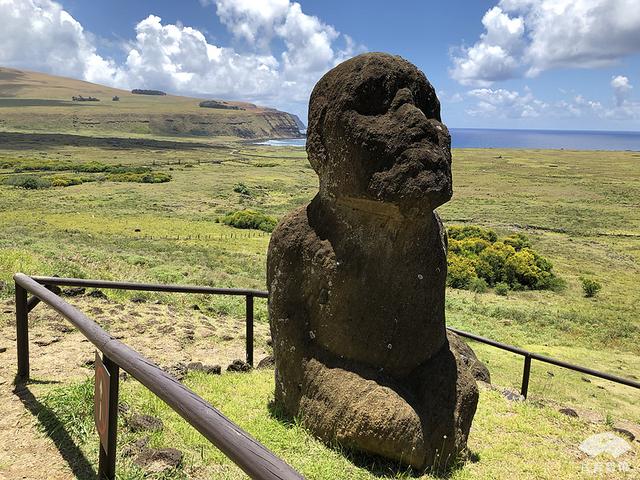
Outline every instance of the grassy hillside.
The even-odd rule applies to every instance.
[[[239,110],[203,108],[198,106],[202,99],[170,95],[162,96],[142,95],[74,79],[0,67],[0,129],[7,131],[27,131],[105,134],[138,134],[208,136],[232,136],[244,138],[279,138],[294,137],[298,135],[297,118],[285,112],[241,102],[226,102],[227,106],[237,107]],[[80,102],[71,100],[75,96],[99,98],[99,102]],[[117,96],[119,101],[111,100]]]
[[[14,272],[265,289],[265,259],[269,236],[262,231],[238,230],[220,221],[228,213],[248,208],[277,218],[309,200],[317,190],[317,178],[301,149],[248,145],[231,138],[127,137],[0,132],[0,265],[1,341],[12,345],[11,276]],[[537,352],[635,379],[640,371],[640,319],[637,314],[640,300],[640,183],[637,153],[467,149],[453,151],[454,199],[439,210],[446,224],[490,226],[502,236],[517,232],[527,234],[534,249],[552,261],[556,273],[568,284],[564,291],[511,291],[506,295],[447,289],[447,320],[450,325]],[[576,445],[590,434],[607,428],[619,418],[640,422],[638,391],[533,362],[529,403],[512,405],[493,392],[483,393],[470,443],[480,460],[457,471],[453,478],[587,478]],[[165,366],[168,340],[159,348],[157,339],[165,337],[180,346],[195,341],[202,361],[225,364],[230,343],[242,348],[243,299],[183,295],[107,292],[108,300],[101,306],[95,298],[77,297],[72,300],[109,329],[116,329],[137,348],[146,347]],[[372,478],[371,472],[355,459],[345,460],[334,450],[324,448],[296,427],[282,425],[269,416],[266,405],[272,390],[271,373],[250,375],[246,384],[232,375],[217,381],[197,376],[190,378],[190,385],[312,478],[334,478],[335,471],[349,471],[347,478]],[[169,426],[165,437],[153,437],[157,445],[184,443],[188,462],[199,473],[219,472],[222,478],[238,478],[237,472],[157,403],[130,382],[123,392],[130,402],[148,402],[149,413],[161,415]],[[145,168],[172,176],[169,182],[156,184],[115,182],[101,177],[80,185],[29,190],[4,185],[4,180],[15,175],[35,176],[71,175],[91,162],[114,167]],[[482,345],[472,345],[498,385],[519,387],[523,359]],[[553,402],[598,411],[610,423],[596,427],[563,416],[539,404]],[[50,365],[64,340],[49,347],[37,347],[38,378],[45,381],[54,376]],[[266,353],[266,304],[256,301],[260,354]],[[598,280],[604,287],[594,298],[585,298],[580,281],[586,277]],[[69,381],[61,375],[78,362],[72,357],[55,360],[56,380]],[[129,328],[120,330],[120,312],[130,312],[143,306],[150,311],[139,317],[127,313]],[[34,328],[52,329],[59,321],[34,316]],[[38,399],[56,385],[37,384]],[[176,335],[162,334],[167,325],[176,325]],[[248,389],[254,394],[241,401],[238,393]],[[67,344],[85,349],[76,337]],[[95,448],[94,435],[87,448]]]

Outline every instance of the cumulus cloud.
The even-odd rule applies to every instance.
[[[612,65],[626,55],[640,52],[640,10],[636,0],[502,0],[487,12],[482,21],[485,31],[473,46],[460,48],[453,56],[453,66],[450,71],[451,77],[463,84],[470,85],[487,86],[496,81],[525,75],[534,76],[545,70],[570,67],[589,68]]]
[[[612,78],[610,85],[613,91],[613,103],[606,105],[599,101],[586,98],[582,95],[569,92],[563,92],[567,97],[550,103],[537,98],[527,86],[523,91],[502,89],[480,88],[470,90],[465,94],[466,98],[474,103],[465,112],[473,117],[518,119],[542,117],[555,118],[584,118],[608,120],[627,120],[640,118],[640,102],[633,101],[631,97],[632,86],[627,77],[619,75]]]
[[[84,78],[91,81],[108,81],[120,74],[114,63],[98,55],[95,48],[80,23],[76,20],[58,4],[49,0],[0,0],[0,17],[4,21],[0,33],[0,64],[20,68],[28,68],[58,74]]]
[[[535,98],[530,90],[526,88],[523,93],[502,89],[481,88],[468,91],[467,96],[477,101],[474,107],[467,109],[467,113],[472,116],[480,117],[487,116],[505,118],[534,118],[539,116],[549,108],[547,104]]]
[[[610,84],[614,92],[615,101],[617,106],[620,107],[624,105],[628,100],[631,92],[633,88],[629,81],[628,77],[620,75],[613,77]]]
[[[454,66],[451,72],[452,77],[465,85],[489,86],[494,81],[510,78],[514,75],[519,65],[518,56],[523,45],[524,23],[521,17],[511,18],[498,7],[495,7],[486,12],[482,20],[485,30],[480,39],[475,45],[462,51],[462,55],[453,58]]]
[[[51,0],[0,0],[0,16],[4,24],[0,34],[0,64],[70,76],[124,88],[157,88],[177,93],[210,95],[220,97],[274,103],[282,108],[287,108],[298,102],[296,109],[302,111],[311,89],[320,76],[339,62],[361,50],[350,37],[343,35],[316,17],[305,14],[299,3],[285,0],[201,0],[204,5],[215,4],[217,17],[238,42],[244,42],[246,47],[240,51],[233,47],[210,44],[203,32],[188,26],[163,23],[158,16],[150,15],[135,26],[135,38],[125,44],[126,59],[121,65],[99,55],[90,35],[61,5]],[[284,45],[277,53],[273,51],[274,40],[278,40],[277,46]]]

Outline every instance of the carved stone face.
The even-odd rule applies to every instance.
[[[447,128],[440,120],[440,106],[434,90],[424,75],[415,66],[398,57],[380,53],[369,53],[348,60],[329,72],[318,82],[311,96],[307,148],[310,161],[320,178],[321,194],[335,198],[348,197],[393,203],[406,213],[431,211],[452,198],[450,138]]]

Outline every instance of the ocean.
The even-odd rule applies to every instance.
[[[590,131],[534,130],[463,129],[451,128],[452,144],[453,148],[505,148],[528,149],[555,149],[578,150],[625,150],[640,151],[640,132]],[[258,143],[263,145],[305,147],[305,138],[301,139],[290,139],[270,140]]]

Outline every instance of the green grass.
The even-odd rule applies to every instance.
[[[494,391],[482,391],[468,446],[476,459],[452,469],[449,478],[456,480],[471,479],[588,478],[582,471],[583,460],[575,454],[576,447],[591,434],[606,430],[607,426],[595,426],[560,414],[554,410],[534,402],[511,403]],[[247,374],[224,374],[220,377],[192,372],[184,382],[192,389],[309,479],[342,479],[365,480],[380,478],[433,478],[428,475],[420,475],[399,465],[345,451],[338,446],[330,447],[312,437],[300,424],[282,422],[269,407],[273,390],[273,371],[255,371]],[[183,468],[166,478],[186,478],[197,473],[201,478],[232,479],[246,478],[236,466],[160,400],[134,380],[121,384],[121,400],[129,405],[133,411],[157,416],[164,421],[164,431],[151,434],[150,447],[177,447],[185,453]],[[91,381],[80,384],[54,389],[42,403],[58,417],[78,442],[89,460],[95,462],[97,437],[91,426]],[[141,472],[131,465],[131,460],[120,456],[118,465],[123,478],[135,478]],[[120,452],[143,434],[131,434],[120,421]],[[535,452],[535,462],[531,456],[522,452]],[[637,468],[637,457],[629,461]]]
[[[248,145],[229,138],[193,139],[131,135],[126,138],[101,139],[89,135],[66,142],[35,134],[8,136],[0,145],[0,251],[0,299],[13,295],[11,276],[17,271],[33,274],[265,289],[265,266],[269,235],[259,230],[239,230],[218,221],[227,214],[250,209],[277,218],[310,200],[318,189],[317,177],[308,164],[304,150]],[[553,271],[567,283],[562,291],[509,291],[506,296],[448,289],[446,309],[448,325],[582,365],[633,378],[640,369],[640,320],[637,306],[640,302],[640,178],[637,174],[640,154],[629,152],[583,152],[523,150],[457,150],[453,152],[454,198],[438,210],[447,225],[477,225],[495,230],[501,238],[523,232],[531,240],[531,247],[553,263]],[[551,401],[598,410],[610,418],[640,421],[636,390],[593,379],[590,384],[578,376],[534,361],[530,390],[532,401]],[[532,461],[519,460],[522,451],[526,452],[516,419],[492,425],[489,411],[503,408],[493,393],[484,393],[475,426],[482,427],[471,439],[486,439],[494,448],[481,455],[482,462],[465,466],[454,478],[508,478],[505,464],[516,462],[515,470],[543,476]],[[81,170],[94,163],[112,168],[147,169],[169,173],[172,182],[153,184],[98,182],[40,190],[25,190],[2,184],[19,166],[61,164],[61,171]],[[325,468],[331,473],[346,467],[357,478],[369,478],[333,449],[326,451],[292,427],[279,426],[263,412],[272,387],[264,383],[257,391],[258,424],[268,440],[271,427],[313,451],[317,448],[332,461],[304,467],[325,479],[312,468]],[[196,302],[209,314],[243,318],[244,299],[151,293],[147,297],[186,310]],[[523,359],[482,345],[473,345],[498,384],[519,387]],[[513,406],[544,426],[551,437],[571,423],[533,405]],[[599,282],[603,287],[593,298],[585,298],[582,286],[584,277]],[[500,427],[520,438],[514,445],[491,443],[490,435],[502,436]],[[197,376],[189,380],[203,390],[219,388],[208,397],[213,402],[225,391],[222,385],[198,386]],[[572,478],[567,465],[552,452],[547,468],[557,463],[565,478]],[[267,322],[266,302],[256,302],[256,319]],[[124,302],[134,294],[107,291],[109,298]],[[234,478],[235,469],[219,465],[221,478]],[[482,451],[482,441],[472,440],[475,451]],[[11,316],[0,314],[0,324],[11,322]],[[195,465],[197,452],[189,455]],[[551,446],[541,446],[544,455]]]

